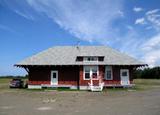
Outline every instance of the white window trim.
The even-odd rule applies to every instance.
[[[87,57],[83,57],[83,61],[86,62],[98,62],[98,57],[94,56],[96,57],[92,56],[85,56]],[[93,61],[89,61],[86,59],[91,57],[95,58],[97,59]]]
[[[129,76],[129,69],[120,69],[120,76],[122,76],[122,72],[126,71],[128,74],[128,78]]]
[[[113,80],[113,71],[112,66],[105,66],[105,80],[109,80]],[[107,68],[110,68],[111,72],[111,78],[109,79],[107,79],[107,75],[106,77],[107,73],[106,75],[107,70],[110,70]]]
[[[84,65],[83,68],[83,80],[90,80],[92,72],[90,68],[90,78],[88,79],[85,78],[85,68],[90,67],[88,68],[96,67],[97,69],[97,78],[93,78],[93,80],[98,80],[99,72],[99,66],[90,66]]]

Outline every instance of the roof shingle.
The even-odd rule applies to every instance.
[[[103,46],[65,46],[55,46],[39,53],[28,58],[27,58],[21,62],[16,64],[17,66],[30,65],[146,65],[146,64],[135,59],[127,55],[113,49],[109,47]],[[77,56],[104,56],[104,61],[100,62],[77,62],[76,60]]]

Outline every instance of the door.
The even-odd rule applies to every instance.
[[[129,77],[129,70],[127,69],[121,69],[120,71],[121,81],[121,85],[129,85],[130,84]]]
[[[51,85],[58,85],[58,71],[51,71]]]

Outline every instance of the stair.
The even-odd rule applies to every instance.
[[[97,86],[92,85],[89,83],[90,90],[94,92],[95,91],[96,92],[104,90],[103,89],[104,83],[102,83]]]
[[[88,83],[89,87],[91,91],[95,91],[99,92],[97,91],[102,91],[104,86],[104,82],[102,80],[102,76],[99,75],[98,78],[98,82],[100,82],[96,85],[94,85],[93,80],[93,76],[91,76],[90,81],[90,83]]]

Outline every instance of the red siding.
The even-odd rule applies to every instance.
[[[112,70],[113,74],[112,72],[113,76],[113,80],[105,80],[104,77],[105,73],[104,75],[105,71],[105,66],[101,65],[99,65],[99,75],[102,76],[103,82],[104,80],[105,85],[112,84],[116,85],[120,85],[120,79],[121,81],[120,76],[120,69],[129,69],[130,83],[132,83],[133,77],[133,67],[129,66],[112,66]],[[91,80],[84,80],[83,77],[83,66],[80,66],[80,70],[79,75],[80,76],[79,83],[81,86],[87,86],[90,81]],[[99,83],[98,80],[94,80],[93,82],[94,84],[98,84]]]
[[[84,86],[88,86],[88,82],[89,84],[90,80],[84,80],[83,77],[83,66],[46,66],[40,67],[31,66],[33,67],[29,67],[29,84],[37,85],[44,84],[50,84],[51,74],[51,70],[58,70],[58,84],[63,85],[69,85]],[[129,69],[130,79],[130,80],[132,84],[133,76],[133,67],[131,66],[112,66],[113,78],[113,80],[105,80],[104,77],[105,70],[105,66],[101,65],[99,67],[99,75],[103,77],[102,78],[106,85],[107,84],[120,84],[120,69]],[[98,80],[94,80],[93,82],[94,84],[98,84]]]
[[[66,67],[60,67],[58,70],[59,77],[58,78],[58,84],[65,85],[78,85],[78,80],[79,76],[78,72],[79,74],[79,67],[77,66],[70,66]]]
[[[80,66],[80,70],[79,74],[80,78],[79,79],[79,84],[82,86],[88,86],[88,83],[90,83],[90,80],[84,80],[83,77],[83,66]],[[99,66],[99,75],[103,77],[101,78],[104,78],[104,66]],[[93,80],[93,84],[96,85],[100,84],[99,83],[99,80]]]
[[[131,84],[133,80],[133,67],[131,66],[112,66],[112,68],[113,80],[104,80],[105,84],[105,85],[112,84],[119,85],[121,81],[120,74],[120,69],[129,69],[129,79]]]
[[[30,67],[29,70],[29,84],[32,85],[30,84],[35,85],[46,84],[50,84],[51,76],[51,71],[54,70],[58,70],[58,84],[65,85],[76,85],[78,84],[79,70],[78,66],[63,66],[49,67],[45,66],[47,67]]]
[[[44,84],[50,84],[50,76],[51,74],[49,69],[47,68],[33,67],[29,69],[29,84],[37,85]]]

